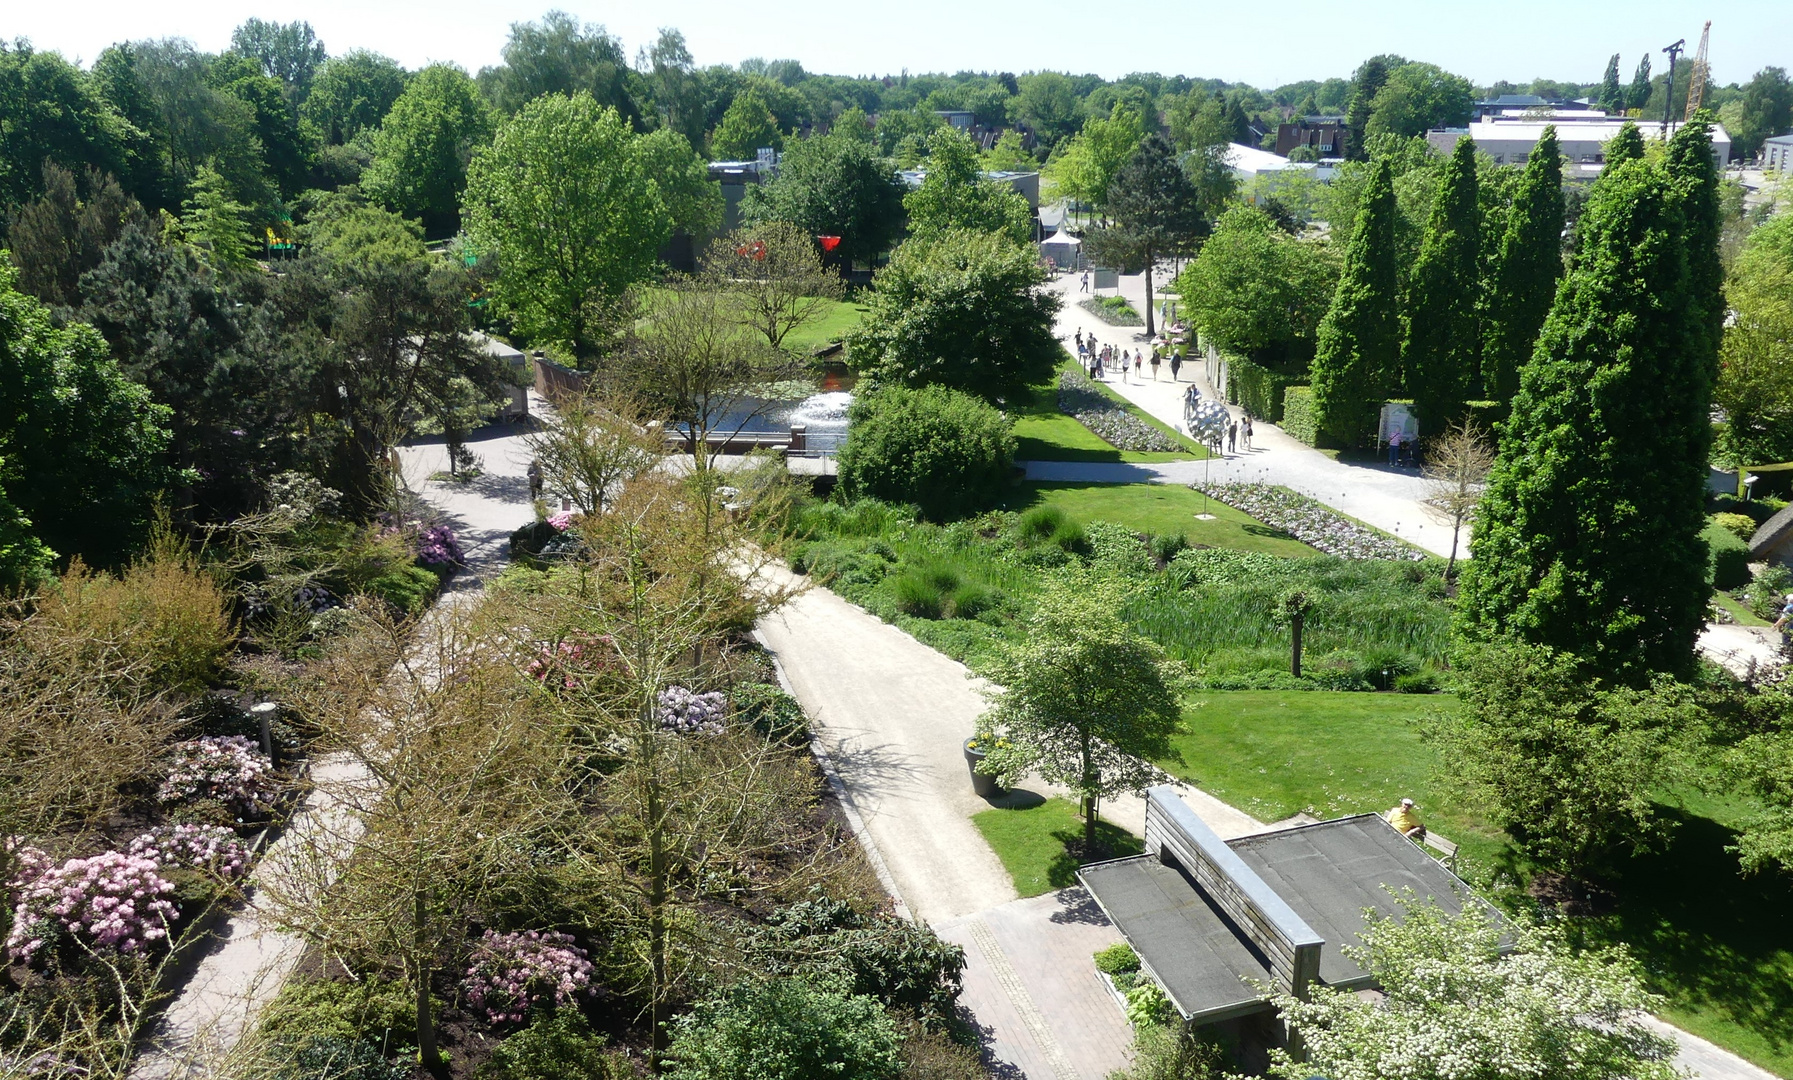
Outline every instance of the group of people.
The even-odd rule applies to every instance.
[[[1396,430],[1390,434],[1387,443],[1390,466],[1414,466],[1417,447],[1417,438]]]
[[[1093,335],[1086,337],[1080,327],[1074,334],[1076,351],[1082,366],[1091,378],[1099,379],[1110,373],[1117,373],[1124,383],[1127,379],[1127,372],[1130,367],[1134,378],[1143,382],[1143,367],[1150,364],[1154,381],[1158,381],[1160,369],[1168,357],[1168,364],[1173,381],[1178,381],[1183,356],[1182,347],[1154,343],[1149,350],[1143,346],[1137,349],[1123,348],[1118,350],[1111,344],[1099,344]]]

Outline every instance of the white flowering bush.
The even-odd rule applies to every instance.
[[[214,799],[240,815],[252,816],[266,809],[276,790],[277,782],[272,763],[252,739],[242,736],[207,736],[178,744],[175,748],[168,775],[158,790],[158,798],[164,805],[200,799]]]
[[[249,866],[249,847],[230,829],[220,826],[183,824],[157,827],[133,839],[127,849],[127,854],[156,860],[164,870],[190,869],[201,871],[225,880],[232,880],[243,875]]]
[[[1097,385],[1079,372],[1065,371],[1060,374],[1058,397],[1059,411],[1073,417],[1107,442],[1123,451],[1158,452],[1177,452],[1183,448],[1162,431],[1140,419],[1125,407],[1103,393]]]
[[[661,692],[658,699],[660,724],[664,729],[681,734],[716,734],[722,731],[727,709],[727,697],[719,692],[696,693],[686,688],[674,685]]]
[[[1327,554],[1350,559],[1375,559],[1401,561],[1421,561],[1427,557],[1425,552],[1377,531],[1351,521],[1315,500],[1282,486],[1257,483],[1196,483],[1191,486],[1282,531]]]
[[[72,859],[56,867],[46,867],[40,858],[28,866],[27,874],[14,882],[15,902],[13,925],[4,947],[11,958],[30,961],[66,933],[97,949],[137,954],[166,939],[178,910],[169,896],[176,887],[160,874],[161,866],[154,858],[112,851],[88,858]]]
[[[471,1007],[482,1012],[494,1024],[522,1024],[533,1007],[550,1002],[558,1008],[589,992],[593,968],[584,949],[577,946],[570,935],[551,931],[500,933],[488,930],[476,947],[461,986]]]

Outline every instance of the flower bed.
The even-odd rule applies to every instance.
[[[269,809],[278,783],[272,763],[250,738],[242,736],[207,736],[176,745],[169,773],[157,792],[158,799],[165,805],[201,799],[215,800],[245,818],[259,816]]]
[[[482,1011],[493,1024],[521,1024],[535,1005],[551,1002],[556,1006],[567,1005],[577,995],[588,993],[593,969],[584,949],[578,947],[571,936],[561,933],[532,931],[502,934],[488,930],[476,948],[462,985],[471,1006]]]
[[[79,938],[93,948],[136,954],[167,937],[178,910],[170,897],[176,886],[160,874],[161,866],[155,859],[113,851],[87,858],[71,859],[57,867],[44,867],[42,859],[21,859],[29,876],[17,882],[13,926],[5,944],[8,954],[15,959],[30,960],[65,934]]]
[[[226,827],[184,824],[157,827],[133,839],[127,849],[128,855],[153,859],[163,868],[198,870],[225,880],[237,879],[247,871],[250,855],[249,847],[231,830]]]
[[[1315,500],[1281,486],[1252,483],[1198,483],[1191,486],[1273,527],[1284,531],[1324,553],[1350,559],[1375,559],[1401,561],[1421,561],[1428,555],[1419,549],[1348,519]]]
[[[1141,325],[1143,321],[1137,310],[1125,298],[1118,296],[1107,296],[1103,297],[1093,297],[1080,301],[1079,306],[1109,325],[1124,326],[1134,326]]]
[[[1123,451],[1153,452],[1177,452],[1183,449],[1176,441],[1104,394],[1098,386],[1081,373],[1067,370],[1059,375],[1058,410],[1073,417],[1101,438]]]

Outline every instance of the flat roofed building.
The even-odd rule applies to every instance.
[[[1456,128],[1433,129],[1425,135],[1430,146],[1441,154],[1450,154],[1459,138],[1467,133],[1480,151],[1489,155],[1498,164],[1524,164],[1547,127],[1555,126],[1560,153],[1574,166],[1599,166],[1604,164],[1604,147],[1628,122],[1635,123],[1646,140],[1661,138],[1662,124],[1645,119],[1629,120],[1589,111],[1573,111],[1544,117],[1528,113],[1499,116]],[[1730,162],[1731,137],[1722,125],[1713,124],[1712,133],[1715,160],[1721,169]],[[1670,138],[1682,125],[1677,121],[1667,126]]]
[[[1785,134],[1765,140],[1762,153],[1764,171],[1793,172],[1793,134]]]

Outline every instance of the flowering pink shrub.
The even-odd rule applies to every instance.
[[[578,995],[588,993],[593,966],[570,935],[554,932],[531,931],[502,934],[488,930],[476,947],[461,986],[473,1008],[482,1010],[492,1023],[522,1023],[532,1007],[551,1000],[556,1007],[568,1004]]]
[[[614,642],[609,634],[564,639],[557,644],[544,643],[539,646],[537,657],[530,662],[526,669],[526,674],[545,685],[557,685],[569,690],[578,688],[583,684],[578,672],[591,670],[605,665],[610,659],[609,648]]]
[[[165,870],[188,869],[200,870],[226,880],[237,878],[248,869],[249,849],[228,827],[184,824],[158,827],[135,838],[127,848],[127,854],[155,860]]]
[[[30,960],[62,931],[80,937],[96,948],[129,953],[143,952],[154,942],[166,939],[177,908],[167,897],[176,887],[160,875],[156,859],[113,851],[85,859],[73,859],[17,884],[13,927],[4,946],[12,958]]]
[[[274,793],[277,783],[270,760],[251,739],[243,736],[208,736],[177,744],[167,777],[158,790],[158,799],[165,804],[197,799],[215,799],[242,815],[252,815],[265,808]]]
[[[417,557],[419,562],[428,567],[459,566],[464,562],[464,553],[452,528],[446,525],[436,525],[423,529],[417,536]]]
[[[723,721],[726,714],[726,696],[719,692],[696,693],[684,687],[674,685],[661,692],[658,698],[661,725],[664,729],[682,734],[715,734],[723,731]]]
[[[560,511],[546,519],[549,525],[558,532],[565,532],[572,524],[573,514],[569,511]]]

